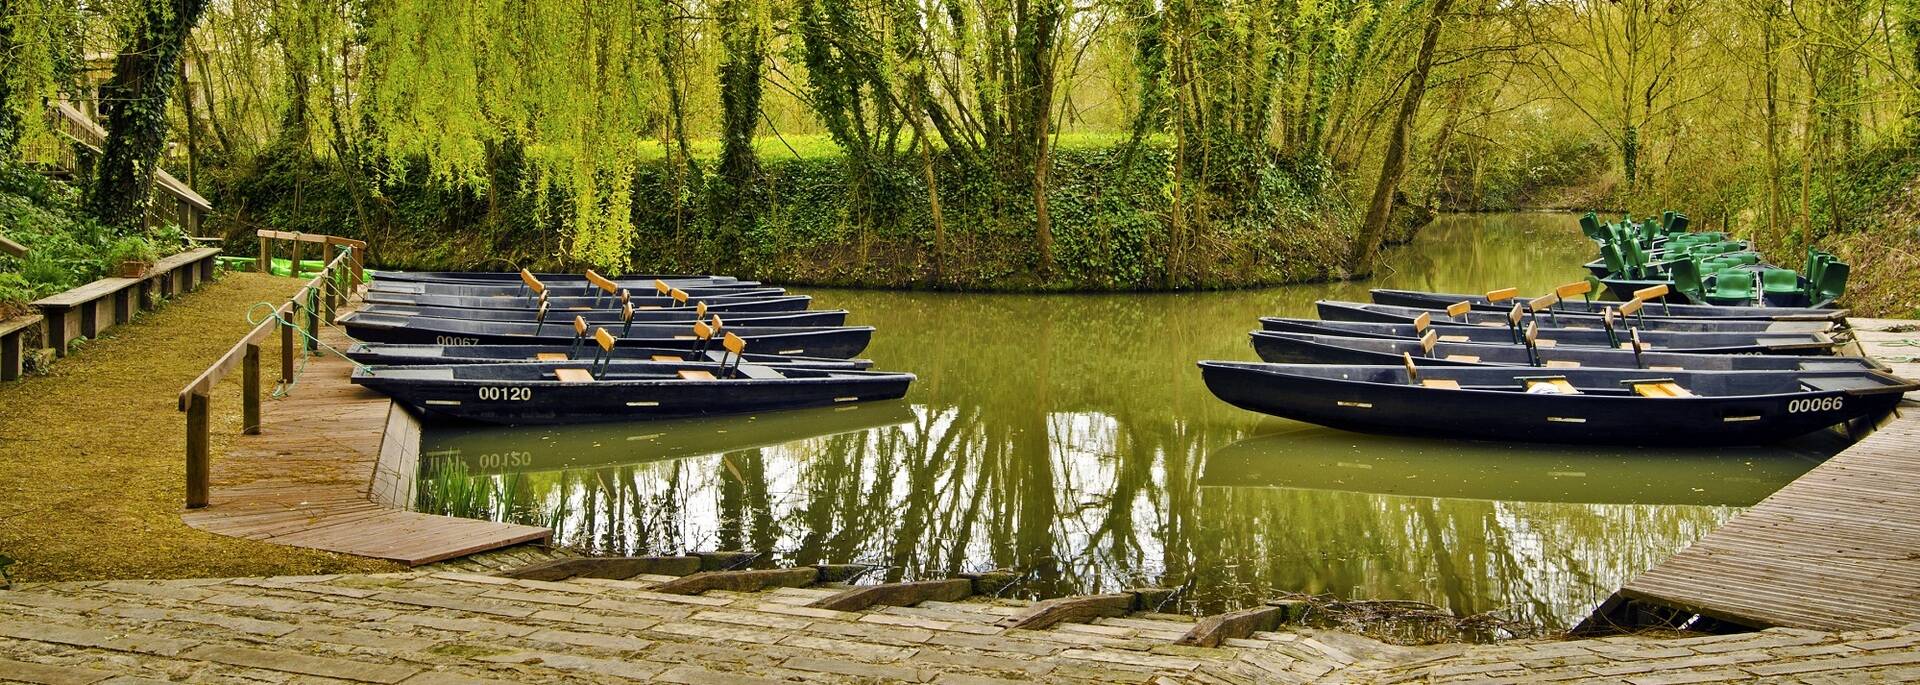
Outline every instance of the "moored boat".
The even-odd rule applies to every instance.
[[[1728,354],[1827,354],[1839,344],[1830,336],[1818,333],[1792,334],[1642,331],[1637,334],[1643,350]],[[1418,340],[1429,330],[1435,331],[1438,342],[1466,342],[1488,344],[1522,344],[1524,336],[1515,329],[1467,325],[1423,328],[1414,324],[1334,321],[1277,317],[1261,317],[1260,322],[1264,330],[1334,335]],[[1618,348],[1629,343],[1633,331],[1540,327],[1534,346],[1541,349],[1575,346],[1606,348]]]
[[[627,311],[621,308],[576,310],[484,310],[432,307],[414,307],[373,303],[360,310],[370,314],[504,322],[567,321],[576,316],[583,317],[589,324],[618,325],[628,321]],[[725,321],[744,326],[814,327],[843,325],[849,313],[845,310],[805,310],[807,311],[727,313]],[[675,308],[671,309],[635,309],[631,311],[631,321],[636,324],[679,324],[688,325],[711,316],[706,308]]]
[[[1847,316],[1847,310],[1822,308],[1691,305],[1656,303],[1646,307],[1643,315],[1647,317],[1725,319],[1753,319],[1783,321],[1841,321]],[[1373,302],[1388,305],[1443,308],[1465,300],[1475,309],[1503,312],[1512,306],[1518,293],[1512,289],[1492,291],[1493,296],[1386,289],[1372,289],[1369,294]],[[1621,303],[1583,300],[1563,300],[1556,305],[1561,311],[1600,313],[1607,307],[1617,307]]]
[[[1622,368],[1626,369],[1723,371],[1786,370],[1865,370],[1881,368],[1866,358],[1830,355],[1745,355],[1687,353],[1645,350],[1637,354],[1631,350],[1584,347],[1541,348],[1534,351],[1514,344],[1484,344],[1434,341],[1430,349],[1420,340],[1342,336],[1256,330],[1250,334],[1253,349],[1263,361],[1275,363],[1356,365],[1378,365],[1400,363],[1405,355],[1420,366],[1492,366],[1558,368]]]
[[[580,345],[474,345],[463,346],[376,343],[355,343],[344,353],[348,358],[365,365],[442,365],[476,363],[506,363],[580,361],[595,356]],[[618,347],[603,354],[615,361],[720,361],[731,357],[724,349],[714,346],[706,350],[652,347]],[[746,353],[743,361],[748,364],[788,365],[865,370],[872,366],[872,360]]]
[[[1562,312],[1549,308],[1542,311],[1535,311],[1527,316],[1542,325],[1564,328],[1603,328],[1610,323],[1617,328],[1637,327],[1645,331],[1788,333],[1824,333],[1835,329],[1834,321],[1775,321],[1752,319],[1715,320],[1654,317],[1639,317],[1629,320],[1617,316],[1609,323],[1603,315],[1584,312]],[[1468,309],[1451,315],[1442,309],[1321,300],[1316,302],[1317,314],[1326,321],[1364,321],[1394,323],[1413,323],[1424,313],[1435,326],[1477,325],[1504,327],[1510,325],[1509,313]]]
[[[515,285],[523,283],[523,276],[517,272],[433,271],[407,271],[367,270],[368,275],[375,280],[383,281]],[[662,281],[672,286],[733,285],[758,286],[757,282],[743,281],[731,276],[676,274],[625,274],[606,279],[623,286],[637,286],[651,290],[654,281]],[[535,279],[548,285],[591,285],[591,279],[586,273],[528,273]]]
[[[561,323],[505,322],[394,316],[357,312],[344,315],[339,322],[351,337],[363,342],[457,345],[570,345],[578,335],[574,327]],[[868,344],[874,331],[873,327],[807,327],[775,328],[727,326],[727,330],[749,341],[756,352],[841,358],[857,356]],[[707,346],[687,326],[640,324],[628,326],[613,323],[605,328],[623,346],[693,349]]]
[[[477,284],[393,281],[372,281],[368,287],[369,291],[411,295],[447,295],[477,297],[518,297],[529,300],[537,298],[522,284]],[[712,297],[773,297],[784,295],[785,289],[758,285],[737,287],[717,285],[677,289],[692,298],[701,299]],[[620,288],[609,291],[600,287],[582,284],[548,286],[542,289],[551,297],[606,297],[618,292]],[[658,293],[650,286],[643,288],[625,288],[637,299],[644,293]]]
[[[1883,416],[1920,384],[1878,371],[1675,371],[1469,367],[1364,366],[1203,361],[1198,363],[1209,390],[1230,404],[1253,411],[1347,430],[1438,437],[1519,441],[1683,445],[1730,445],[1775,442],[1854,420]]]
[[[532,311],[538,308],[541,299],[515,295],[473,296],[409,294],[370,290],[363,296],[366,303],[481,310]],[[711,296],[699,298],[697,302],[706,304],[709,311],[726,312],[799,311],[810,307],[811,297],[803,295],[779,295],[775,296]],[[580,296],[548,297],[545,301],[552,311],[616,310],[622,302],[618,297],[599,296]],[[638,308],[692,310],[697,304],[692,300],[682,303],[671,297],[649,296],[631,296],[627,299]]]
[[[351,381],[391,396],[395,401],[426,414],[458,420],[507,424],[538,424],[615,421],[761,412],[901,398],[915,378],[912,374],[709,362],[643,362],[601,365],[596,369],[584,360],[570,365],[547,363],[470,364],[434,366],[366,367],[356,369]]]

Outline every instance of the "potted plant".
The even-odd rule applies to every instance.
[[[158,259],[158,251],[152,242],[141,236],[125,236],[117,240],[109,247],[107,263],[116,265],[118,276],[125,278],[136,278],[144,275],[148,267]]]

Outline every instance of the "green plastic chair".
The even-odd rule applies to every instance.
[[[1670,233],[1684,233],[1691,222],[1687,215],[1679,213],[1675,213],[1666,223],[1666,231]]]
[[[1728,260],[1741,265],[1755,265],[1760,263],[1760,255],[1754,252],[1736,252],[1723,255]]]
[[[1764,293],[1769,294],[1786,295],[1801,292],[1798,274],[1791,269],[1773,268],[1766,268],[1761,273],[1762,289]]]
[[[1807,264],[1803,270],[1809,282],[1809,290],[1808,294],[1811,298],[1817,294],[1817,288],[1822,278],[1825,267],[1834,261],[1834,256],[1830,253],[1813,248],[1809,248]]]
[[[1617,243],[1609,243],[1602,244],[1601,252],[1603,261],[1611,275],[1625,278],[1630,276],[1625,259]]]
[[[1669,276],[1675,290],[1698,302],[1705,302],[1705,288],[1701,276],[1700,266],[1693,259],[1683,259],[1670,263]]]
[[[1751,303],[1754,299],[1754,279],[1749,271],[1724,271],[1715,276],[1713,288],[1707,295],[1707,300],[1713,304],[1724,305],[1738,305]]]
[[[1579,225],[1583,234],[1590,239],[1598,241],[1604,241],[1608,238],[1608,234],[1600,224],[1596,213],[1590,212],[1579,218]]]
[[[1844,295],[1850,271],[1850,267],[1847,263],[1835,260],[1825,266],[1814,297],[1810,298],[1815,302],[1822,302],[1835,300]]]

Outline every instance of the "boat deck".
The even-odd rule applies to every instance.
[[[1789,627],[1825,630],[1896,627],[1920,622],[1920,512],[1920,407],[1912,393],[1894,417],[1865,439],[1822,464],[1678,554],[1630,581],[1619,593],[1619,598],[1673,608],[1752,627]],[[1920,349],[1900,341],[1920,341],[1920,321],[1857,319],[1852,321],[1863,353],[1887,363],[1900,376],[1920,379]]]
[[[227,452],[214,457],[209,507],[184,513],[186,524],[213,533],[419,565],[510,545],[548,539],[549,529],[418,513],[375,501],[373,483],[392,404],[386,397],[350,383],[352,362],[333,354],[309,357],[287,396],[262,402],[262,434],[235,436]],[[339,350],[352,342],[337,327],[323,326],[321,341]]]

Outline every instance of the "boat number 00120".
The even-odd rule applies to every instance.
[[[1844,396],[1829,396],[1823,397],[1796,399],[1790,401],[1787,408],[1790,413],[1819,412],[1842,409],[1844,402]]]
[[[527,401],[531,399],[532,391],[530,387],[501,387],[483,386],[478,388],[478,396],[480,400],[497,401]]]

